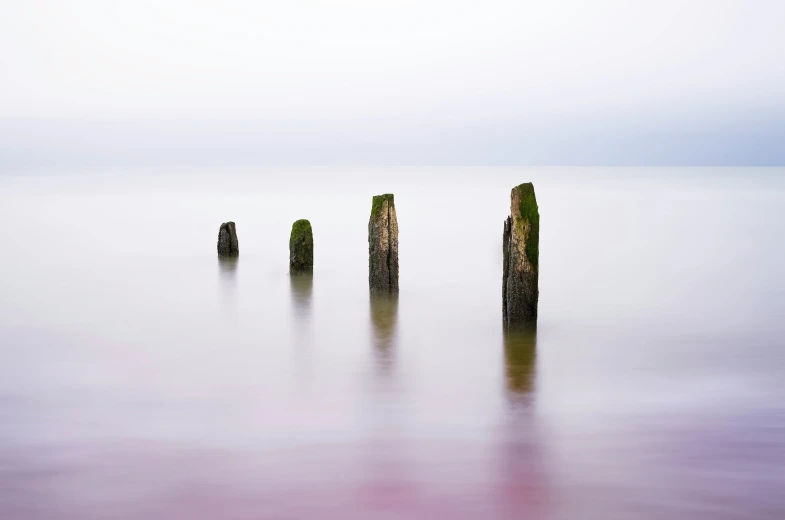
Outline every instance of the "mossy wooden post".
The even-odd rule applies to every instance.
[[[506,327],[531,327],[536,325],[538,308],[538,295],[539,215],[533,183],[525,183],[513,188],[511,194],[511,214],[504,223],[503,246],[503,322]]]
[[[302,219],[294,222],[292,227],[289,244],[290,260],[290,273],[313,272],[313,236],[311,224],[308,220]]]
[[[371,213],[368,226],[369,256],[369,286],[371,294],[394,294],[399,292],[398,277],[399,272],[398,255],[398,227],[393,194],[385,194],[373,197]]]
[[[239,245],[236,232],[236,227],[234,222],[227,222],[220,225],[217,246],[217,251],[219,256],[235,257],[239,255]]]

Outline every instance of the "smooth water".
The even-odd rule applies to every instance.
[[[771,519],[785,518],[785,169],[457,168],[340,170],[27,172],[0,175],[0,519],[287,519],[316,518]],[[503,335],[501,319],[501,238],[512,185],[534,180],[541,215],[539,328],[536,335]],[[395,192],[400,232],[400,297],[370,301],[367,286],[367,223],[373,194]],[[316,236],[314,277],[288,275],[288,231],[295,219],[310,218]],[[218,261],[215,244],[220,223],[236,221],[241,254],[237,261]]]

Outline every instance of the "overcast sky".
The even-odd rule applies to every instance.
[[[365,0],[247,2],[182,0],[134,1],[79,0],[61,1],[20,0],[0,3],[0,166],[11,167],[43,162],[277,164],[785,164],[785,3],[781,0],[536,1],[520,0],[447,1]]]

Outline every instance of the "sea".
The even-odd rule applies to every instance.
[[[91,168],[83,170],[22,170],[0,172],[0,516],[6,520],[179,519],[197,520],[380,519],[785,519],[785,168],[481,167],[363,168]],[[502,321],[502,235],[513,186],[533,181],[540,213],[539,318],[536,332],[505,332]],[[371,300],[368,288],[368,224],[373,194],[394,193],[399,229],[400,295]],[[293,221],[310,219],[314,235],[314,275],[289,275],[288,239]],[[220,224],[235,221],[240,251],[238,259],[221,260],[215,251]]]

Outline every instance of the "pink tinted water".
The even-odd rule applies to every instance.
[[[785,516],[785,406],[783,230],[785,193],[782,170],[543,169],[463,169],[459,170],[273,171],[218,173],[97,172],[89,174],[19,174],[0,178],[3,254],[0,277],[0,517],[14,519],[188,519],[411,518],[780,518]],[[533,179],[541,209],[541,321],[536,335],[504,335],[500,319],[501,233],[511,185]],[[401,297],[371,302],[367,293],[367,223],[371,194],[395,191],[400,227]],[[298,217],[312,220],[316,245],[314,277],[288,277],[288,229]],[[219,262],[214,253],[219,224],[236,220],[242,256],[235,262]]]

